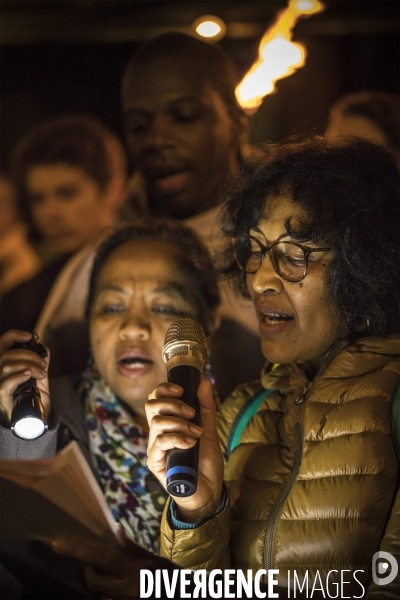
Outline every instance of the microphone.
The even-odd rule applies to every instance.
[[[183,318],[174,322],[167,330],[162,355],[167,367],[168,381],[181,386],[184,391],[181,399],[197,411],[191,421],[200,426],[200,412],[197,393],[207,356],[205,333],[202,326],[195,320],[188,318]],[[184,497],[193,495],[197,488],[199,445],[197,441],[194,447],[187,449],[180,449],[174,448],[167,451],[167,467],[166,480],[168,493],[173,496]]]

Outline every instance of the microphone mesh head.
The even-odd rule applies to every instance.
[[[184,341],[185,340],[192,341],[206,348],[206,340],[203,327],[196,320],[189,318],[182,318],[171,324],[167,331],[165,339],[165,346],[172,342],[176,342],[180,340]]]

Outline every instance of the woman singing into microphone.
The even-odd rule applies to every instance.
[[[365,141],[329,142],[317,138],[300,144],[267,147],[247,170],[237,190],[226,204],[224,227],[228,243],[223,272],[234,278],[240,291],[251,296],[259,322],[262,349],[267,361],[260,380],[240,387],[223,404],[217,416],[207,382],[199,388],[203,433],[194,436],[181,412],[180,395],[165,384],[159,386],[146,408],[150,426],[148,465],[165,486],[165,453],[170,447],[189,448],[200,438],[200,454],[197,493],[187,498],[176,498],[167,505],[162,526],[161,553],[186,569],[265,569],[278,569],[278,586],[292,591],[294,570],[302,583],[308,573],[309,591],[318,575],[334,589],[346,569],[343,595],[358,597],[370,585],[373,554],[382,549],[400,561],[400,507],[396,481],[400,451],[400,389],[400,224],[399,171],[397,158],[383,148]],[[372,583],[366,597],[384,599],[398,597],[400,574],[384,587]]]
[[[313,592],[312,597],[333,597],[342,580],[342,596],[368,598],[397,600],[400,574],[385,586],[372,582],[371,568],[375,552],[384,551],[400,562],[400,499],[396,482],[400,449],[398,388],[400,380],[400,210],[398,161],[388,150],[366,141],[329,142],[316,138],[297,144],[267,147],[244,171],[237,189],[226,204],[224,225],[227,245],[223,271],[234,279],[240,292],[251,297],[259,322],[262,349],[267,361],[260,380],[242,385],[216,410],[209,381],[201,382],[198,394],[201,411],[201,430],[192,427],[189,412],[180,398],[183,391],[164,383],[157,386],[145,408],[150,427],[147,464],[164,487],[166,482],[166,452],[173,448],[188,449],[200,442],[197,492],[190,497],[176,497],[167,503],[161,527],[161,554],[184,569],[236,569],[257,571],[275,569],[282,598],[293,597],[293,571],[310,592],[317,577],[332,586],[330,592]],[[107,553],[108,568],[97,550],[60,543],[58,551],[81,559],[95,567],[96,583],[92,588],[116,599],[139,596],[139,568],[158,569],[156,558],[151,564]]]

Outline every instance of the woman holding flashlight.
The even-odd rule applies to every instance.
[[[44,358],[22,345],[29,344],[32,334],[11,329],[0,338],[0,406],[1,410],[0,451],[1,458],[38,458],[52,455],[73,439],[77,440],[103,491],[108,504],[115,518],[122,526],[127,536],[148,549],[159,551],[159,525],[167,494],[147,468],[148,425],[145,414],[145,403],[150,392],[165,375],[166,369],[162,354],[165,335],[171,323],[182,317],[190,317],[200,321],[208,337],[215,330],[219,298],[215,275],[207,251],[190,230],[179,225],[156,220],[118,230],[100,245],[93,268],[87,305],[87,315],[91,345],[91,359],[83,377],[61,378],[48,382],[49,357]],[[9,428],[15,389],[32,377],[36,379],[49,428],[45,435],[31,440],[18,440]],[[12,349],[16,342],[21,347]]]

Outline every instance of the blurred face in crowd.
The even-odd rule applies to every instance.
[[[236,116],[232,117],[228,108],[218,93],[204,77],[197,72],[195,61],[183,60],[179,62],[165,57],[146,66],[136,65],[122,91],[122,100],[128,146],[133,166],[141,172],[144,177],[152,214],[165,214],[177,218],[185,218],[202,212],[218,203],[222,183],[236,174],[238,166],[240,125]]]
[[[383,131],[371,120],[361,115],[350,114],[348,115],[343,115],[338,118],[332,120],[327,129],[325,134],[325,138],[332,139],[343,136],[353,136],[362,138],[386,146],[387,144],[387,140]]]
[[[14,224],[18,217],[17,212],[15,191],[13,185],[6,177],[0,176],[0,236],[5,235]]]
[[[169,242],[149,240],[128,241],[115,249],[105,262],[100,273],[90,314],[90,341],[95,364],[102,376],[112,389],[136,414],[144,416],[144,405],[150,392],[166,377],[166,366],[161,356],[167,330],[174,321],[183,317],[197,318],[198,310],[194,301],[187,292],[192,283],[190,277],[183,270],[178,260],[179,249]]]
[[[27,172],[25,181],[26,189],[30,202],[31,213],[34,224],[51,251],[58,253],[74,252],[100,233],[102,229],[112,224],[114,217],[113,205],[106,189],[102,190],[98,182],[79,168],[65,163],[45,164],[31,167]]]
[[[248,288],[254,303],[259,323],[262,350],[265,357],[271,362],[286,363],[293,361],[305,362],[318,366],[327,351],[338,338],[344,335],[346,331],[330,298],[326,278],[327,269],[332,258],[330,250],[309,254],[306,277],[300,282],[290,282],[281,277],[274,268],[268,253],[255,274],[247,275]],[[301,224],[308,221],[307,215],[301,208],[284,197],[270,199],[266,206],[265,216],[250,233],[265,246],[269,247],[278,242],[297,242],[287,232],[285,224],[289,218],[291,228],[300,232],[302,228]],[[294,264],[304,266],[304,255],[300,252],[290,259]],[[306,242],[302,245],[312,248],[319,246],[311,242]]]

